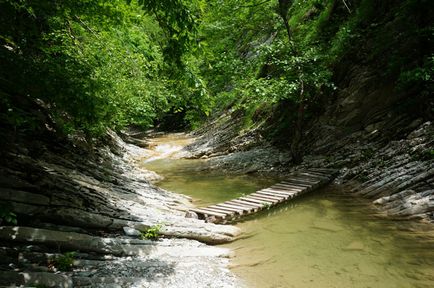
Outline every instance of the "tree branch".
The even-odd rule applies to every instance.
[[[342,0],[349,13],[353,12],[351,10],[347,4],[345,0]]]
[[[99,38],[99,37],[96,32],[83,21],[82,21],[80,17],[76,15],[73,16],[79,21],[82,26],[90,32],[96,37]]]

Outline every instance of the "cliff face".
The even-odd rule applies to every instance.
[[[49,131],[26,137],[2,133],[2,138],[10,140],[0,151],[0,274],[0,286],[8,287],[18,285],[30,286],[39,285],[50,287],[106,287],[114,284],[129,287],[174,287],[198,285],[207,286],[215,280],[223,286],[236,286],[234,277],[226,270],[222,272],[227,262],[228,250],[209,246],[190,239],[213,244],[231,241],[238,232],[236,227],[210,224],[197,219],[185,218],[185,211],[192,205],[187,197],[169,192],[154,186],[149,181],[154,175],[134,163],[147,154],[144,149],[124,143],[115,133],[110,133],[93,149],[78,139],[55,138],[57,134]],[[159,234],[169,236],[157,242],[141,238],[141,232],[160,224]],[[191,269],[199,272],[192,276]]]
[[[432,38],[425,33],[433,29],[432,22],[427,24],[426,11],[419,11],[419,17],[408,15],[408,28],[404,25],[402,10],[390,9],[396,13],[384,12],[377,27],[363,36],[365,40],[356,50],[352,50],[335,68],[334,77],[338,90],[326,103],[322,115],[311,122],[306,130],[303,144],[306,149],[305,165],[320,165],[340,167],[342,172],[340,182],[356,184],[350,192],[370,198],[390,215],[408,216],[434,220],[434,138],[433,117],[434,107],[432,69],[426,62],[433,55],[429,49]],[[419,81],[412,77],[417,69],[426,73],[426,81]],[[406,70],[414,72],[402,72]]]
[[[377,72],[368,66],[359,66],[351,65],[346,70],[346,75],[340,82],[341,88],[334,99],[327,104],[324,114],[312,122],[304,137],[306,155],[304,165],[320,165],[338,167],[342,169],[341,183],[352,183],[351,192],[370,198],[390,215],[416,217],[434,221],[434,128],[430,112],[433,106],[433,99],[428,97],[417,99],[417,105],[410,106],[413,95],[397,91],[394,81],[383,82]]]
[[[361,86],[355,93],[341,94],[342,98],[338,98],[337,102],[327,107],[327,112],[312,125],[305,136],[306,154],[302,166],[320,166],[340,168],[342,173],[338,182],[348,185],[350,192],[359,195],[370,198],[390,215],[422,218],[434,221],[434,125],[430,120],[422,118],[420,114],[398,113],[394,108],[398,101],[387,103],[387,97],[380,97],[390,88],[374,90],[365,98],[360,91],[368,90]],[[357,108],[349,109],[354,104]],[[384,102],[377,101],[386,98]],[[349,90],[355,86],[349,86]]]
[[[375,11],[366,12],[369,18],[360,17],[351,23],[352,16],[345,11],[340,14],[331,14],[330,25],[346,25],[357,22],[354,38],[332,66],[333,80],[336,90],[318,97],[320,107],[304,121],[302,144],[305,159],[301,165],[293,166],[290,162],[289,146],[294,128],[291,123],[294,109],[289,102],[276,104],[271,111],[256,113],[261,115],[253,128],[243,130],[243,116],[238,112],[229,112],[214,120],[192,148],[199,156],[206,155],[214,166],[241,172],[259,172],[284,171],[306,167],[330,167],[342,169],[337,182],[349,185],[348,191],[370,198],[389,214],[434,220],[434,133],[433,122],[434,116],[432,45],[432,35],[433,23],[429,16],[433,8],[426,0],[418,4],[414,1],[381,1]],[[366,1],[350,1],[354,7],[374,7]],[[338,18],[344,13],[350,20],[343,22]],[[270,146],[270,142],[278,145],[280,150]]]

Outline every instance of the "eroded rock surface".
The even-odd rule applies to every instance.
[[[343,108],[337,105],[335,111],[329,106],[330,111],[306,129],[302,144],[305,152],[303,164],[292,166],[289,150],[275,148],[261,136],[261,126],[248,131],[242,131],[237,115],[230,117],[226,114],[217,118],[202,131],[196,142],[187,147],[194,157],[207,159],[208,169],[223,169],[232,173],[270,173],[284,175],[294,170],[314,167],[335,168],[340,169],[340,174],[335,183],[347,185],[349,192],[364,197],[370,198],[377,207],[388,215],[394,217],[416,218],[434,222],[434,126],[432,122],[425,121],[421,118],[413,119],[407,114],[394,114],[387,110],[382,110],[370,118],[365,115],[372,106],[364,107],[361,103],[355,116],[344,111],[352,100],[342,100]],[[364,122],[358,122],[354,119],[364,116]]]
[[[18,225],[0,227],[0,239],[2,259],[0,266],[0,285],[44,285],[48,287],[238,287],[237,279],[225,268],[230,254],[228,250],[203,244],[196,241],[213,244],[233,241],[240,232],[236,227],[211,224],[197,219],[184,217],[190,205],[190,198],[166,191],[151,184],[149,180],[157,177],[154,173],[144,170],[135,164],[136,159],[147,152],[141,148],[124,142],[115,134],[110,132],[108,145],[90,153],[68,143],[52,146],[43,142],[38,145],[40,154],[36,155],[27,149],[12,149],[3,153],[0,169],[0,204],[17,215]],[[57,269],[52,260],[69,251],[76,251],[71,271],[53,274]],[[175,239],[141,240],[139,233],[156,225],[161,225],[159,235]]]

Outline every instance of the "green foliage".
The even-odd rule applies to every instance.
[[[195,65],[190,63],[196,42],[196,22],[202,10],[201,1],[132,1],[128,5],[125,0],[69,1],[17,1],[8,0],[0,2],[0,16],[2,23],[0,30],[0,77],[2,100],[0,111],[0,121],[14,128],[32,130],[38,125],[21,101],[16,101],[17,97],[28,98],[27,102],[42,101],[49,110],[56,126],[68,134],[79,130],[91,137],[101,135],[108,127],[118,129],[131,124],[147,127],[151,127],[168,112],[174,110],[185,110],[187,124],[195,122],[206,112],[206,90],[202,84]]]
[[[417,153],[412,154],[412,159],[418,161],[425,161],[434,160],[434,149],[430,149],[432,150],[427,150]]]
[[[57,270],[62,271],[70,271],[72,270],[74,261],[76,256],[76,252],[72,252],[74,251],[70,252],[67,252],[61,255],[54,258],[51,263]]]
[[[196,0],[192,1],[178,0],[169,0],[165,1],[153,0],[138,0],[139,4],[152,15],[154,15],[159,24],[164,30],[166,33],[167,43],[164,51],[169,60],[174,60],[178,65],[181,64],[181,56],[189,50],[190,50],[196,39],[197,26],[198,20],[202,12],[203,2]]]
[[[223,106],[243,110],[245,117],[250,118],[257,113],[252,111],[264,103],[269,105],[282,106],[282,115],[276,115],[274,128],[282,127],[293,132],[297,116],[297,107],[303,106],[304,110],[302,117],[306,120],[321,109],[327,97],[331,96],[337,88],[334,83],[333,72],[345,69],[346,63],[358,63],[371,66],[379,71],[379,78],[397,79],[398,87],[407,94],[416,95],[413,102],[424,103],[433,89],[433,53],[424,47],[432,46],[433,25],[427,24],[434,9],[430,1],[407,0],[398,2],[365,0],[339,1],[332,0],[322,1],[317,0],[269,1],[253,0],[247,1],[215,0],[208,1],[199,31],[204,52],[200,64],[201,74],[213,100],[213,108],[221,110]],[[290,32],[290,40],[280,13],[286,9]],[[279,2],[290,4],[284,9],[279,9]],[[246,119],[245,123],[252,124],[252,119]]]
[[[5,207],[1,206],[0,207],[0,223],[10,224],[17,225],[17,215]]]
[[[142,232],[142,239],[157,240],[160,236],[160,231],[162,227],[163,226],[159,224],[157,225],[151,226],[151,227],[146,230],[147,231]]]
[[[401,72],[398,79],[398,87],[402,90],[406,91],[411,90],[415,87],[418,87],[421,93],[427,96],[434,91],[434,54],[432,54],[424,59],[421,66],[417,66]]]
[[[300,116],[304,120],[320,109],[324,100],[335,91],[333,72],[347,63],[378,63],[382,68],[379,76],[394,79],[401,90],[416,96],[416,103],[427,99],[433,88],[433,57],[431,49],[433,27],[427,23],[433,9],[430,0],[383,1],[363,0],[307,0],[279,1],[248,0],[244,1],[229,0],[107,1],[103,0],[53,1],[5,0],[0,2],[0,84],[0,121],[3,127],[26,132],[41,129],[46,126],[34,111],[39,108],[28,109],[23,103],[39,102],[50,112],[49,119],[66,134],[81,130],[89,137],[99,136],[108,128],[119,129],[132,124],[147,128],[177,121],[179,127],[196,127],[214,111],[230,108],[244,112],[247,127],[260,120],[255,111],[261,107],[283,107],[285,117],[278,115],[277,127],[292,127]],[[304,109],[302,116],[296,115],[299,107]]]
[[[215,108],[220,109],[226,105],[236,106],[235,108],[247,111],[246,118],[257,114],[251,111],[264,103],[271,105],[285,103],[294,107],[301,104],[312,110],[316,107],[319,98],[325,91],[335,89],[331,79],[332,75],[328,61],[329,55],[325,53],[318,36],[319,32],[331,13],[331,1],[325,4],[320,1],[294,1],[289,8],[289,22],[294,35],[289,44],[285,28],[281,19],[276,12],[278,1],[248,1],[242,4],[231,1],[210,1],[200,32],[208,45],[204,48],[206,57],[201,66],[203,76],[206,82],[210,95],[214,97]],[[320,15],[320,20],[306,20],[305,14],[313,8],[317,10],[311,15]],[[306,118],[310,113],[305,113]],[[250,123],[251,119],[245,122]]]

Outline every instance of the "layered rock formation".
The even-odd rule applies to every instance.
[[[4,213],[16,213],[18,225],[12,225],[4,220],[0,228],[1,262],[0,285],[43,285],[51,287],[185,287],[197,284],[203,287],[217,287],[234,286],[236,280],[225,267],[229,250],[208,246],[193,240],[214,244],[232,241],[240,232],[233,226],[216,225],[185,217],[185,212],[191,205],[187,197],[175,194],[156,187],[149,183],[148,178],[156,177],[150,172],[139,168],[134,162],[146,152],[139,147],[124,143],[115,133],[110,133],[105,146],[99,146],[98,150],[86,151],[71,142],[51,145],[38,138],[38,153],[23,146],[11,146],[10,151],[4,151],[0,169],[0,202]],[[69,251],[75,251],[71,271],[53,274],[58,268],[54,263]],[[140,231],[146,232],[149,227],[161,226],[158,232],[159,236],[171,238],[155,241],[141,240]]]

